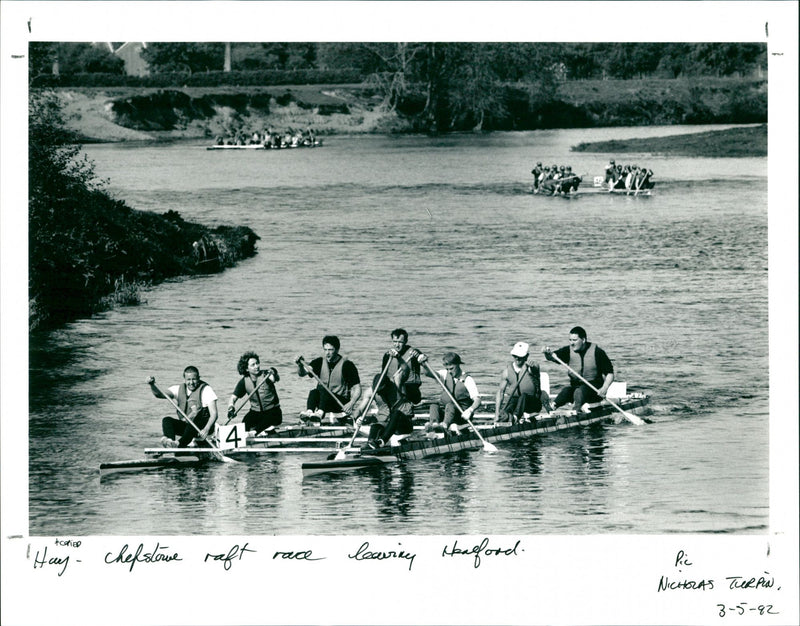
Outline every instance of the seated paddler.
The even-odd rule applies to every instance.
[[[558,362],[555,357],[581,376],[579,377],[568,370],[569,385],[559,392],[554,403],[556,409],[572,402],[576,411],[580,411],[585,404],[598,402],[605,398],[608,389],[614,380],[614,371],[613,364],[604,350],[588,340],[586,330],[580,326],[575,326],[569,331],[568,345],[553,351],[549,346],[543,346],[542,351],[546,359],[552,362]],[[591,385],[586,385],[587,380]],[[592,386],[596,388],[596,393]]]
[[[437,401],[431,403],[429,411],[429,421],[425,426],[427,431],[445,431],[452,430],[457,432],[464,426],[481,404],[481,398],[474,378],[462,370],[463,362],[459,354],[452,352],[445,352],[442,361],[444,368],[435,372],[444,387]],[[427,358],[425,354],[419,354],[418,359],[421,365],[426,362]],[[425,368],[425,374],[432,378],[429,369]],[[457,405],[453,402],[455,398]]]
[[[282,412],[275,384],[280,378],[277,369],[273,367],[266,368],[262,371],[259,355],[249,350],[241,356],[237,364],[237,371],[242,377],[237,383],[228,402],[227,414],[230,421],[237,412],[235,405],[237,400],[246,397],[249,403],[249,410],[243,420],[245,427],[251,437],[282,424]]]
[[[495,400],[495,411],[494,424],[504,421],[515,423],[522,421],[528,421],[540,412],[543,408],[539,367],[530,357],[529,350],[530,346],[527,342],[519,341],[511,348],[512,361],[502,370],[499,385]]]
[[[297,372],[300,377],[313,377],[318,384],[309,392],[305,411],[300,416],[307,419],[321,419],[327,415],[332,419],[345,418],[349,422],[349,416],[357,405],[362,393],[358,369],[352,361],[340,354],[340,339],[334,335],[327,335],[322,338],[323,356],[315,358],[308,365],[300,355],[295,361],[297,365]]]
[[[151,376],[146,380],[155,398],[170,400],[176,408],[176,417],[167,416],[162,419],[162,433],[161,444],[165,447],[187,447],[191,444],[209,447],[207,439],[212,432],[218,415],[217,404],[217,395],[205,381],[201,380],[198,368],[190,364],[184,370],[182,383],[171,386],[163,393],[155,384],[155,378]]]

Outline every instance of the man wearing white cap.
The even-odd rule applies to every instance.
[[[528,360],[529,352],[529,344],[525,342],[516,342],[511,351],[514,360],[503,370],[495,402],[495,424],[501,421],[501,414],[504,414],[503,422],[508,417],[515,423],[521,419],[528,419],[542,410],[540,374],[538,366]],[[510,385],[509,399],[503,404],[505,394]]]

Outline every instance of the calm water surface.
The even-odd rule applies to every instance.
[[[649,198],[596,195],[565,199],[529,195],[529,172],[534,161],[570,164],[590,182],[612,155],[568,152],[577,142],[705,130],[671,127],[552,131],[445,137],[333,137],[322,150],[213,152],[198,144],[89,146],[85,149],[114,194],[140,210],[178,211],[188,220],[209,224],[248,224],[261,236],[257,256],[222,274],[164,283],[146,292],[146,305],[115,310],[30,339],[30,535],[201,534],[564,534],[693,532],[764,533],[768,519],[767,160],[624,156],[621,161],[648,165],[656,172],[657,194]],[[254,349],[283,375],[278,387],[286,423],[295,422],[310,385],[292,372],[296,355],[318,356],[321,336],[334,332],[366,380],[377,373],[393,327],[406,327],[412,343],[437,358],[446,350],[458,350],[483,392],[494,393],[512,343],[564,345],[569,328],[579,323],[611,355],[619,379],[653,396],[652,424],[600,426],[506,445],[496,454],[474,453],[394,465],[380,470],[302,480],[301,463],[321,454],[286,455],[233,465],[99,478],[100,462],[143,457],[142,448],[158,445],[161,417],[171,413],[168,403],[154,399],[143,381],[152,374],[162,386],[177,383],[186,364],[196,364],[225,404],[237,380],[236,363],[243,350]],[[567,381],[556,365],[546,364],[555,390]],[[422,390],[436,395],[435,383],[427,381]]]

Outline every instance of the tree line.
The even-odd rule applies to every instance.
[[[291,42],[249,43],[212,43],[151,43],[141,52],[152,73],[187,72],[322,69],[354,68],[366,76],[402,70],[408,79],[423,79],[427,70],[437,69],[444,60],[478,63],[477,72],[492,74],[500,80],[519,81],[550,71],[558,79],[581,79],[604,78],[627,79],[636,77],[725,76],[750,73],[757,68],[767,68],[766,45],[761,43],[313,43]],[[124,62],[112,53],[107,44],[56,42],[30,42],[30,76],[52,73],[55,60],[61,73],[123,73]]]
[[[435,133],[469,129],[503,129],[515,126],[513,110],[521,101],[531,116],[553,117],[547,109],[564,109],[558,93],[560,87],[578,79],[607,78],[727,76],[747,74],[766,67],[766,45],[755,43],[490,43],[458,42],[386,43],[151,43],[141,52],[151,70],[148,83],[164,78],[173,85],[254,85],[288,84],[270,73],[308,73],[303,82],[321,84],[348,67],[347,76],[382,99],[384,109],[413,121],[413,130]],[[59,58],[59,71],[67,72],[99,66],[98,50],[110,55],[108,47],[85,44],[44,44],[31,44],[30,62],[45,71],[47,59]],[[679,113],[671,117],[688,123],[708,116]],[[76,74],[79,86],[95,84],[84,78],[109,74]],[[522,127],[540,127],[547,124],[523,122]],[[574,120],[567,125],[588,125],[588,121]],[[72,45],[70,55],[60,50]],[[31,83],[36,86],[46,86],[48,82]],[[116,84],[105,78],[106,85]]]

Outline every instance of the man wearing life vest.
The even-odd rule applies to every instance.
[[[375,448],[388,444],[393,434],[404,435],[413,433],[413,406],[421,401],[420,385],[421,387],[420,364],[417,358],[422,353],[408,345],[408,334],[405,329],[397,328],[391,332],[392,348],[383,355],[381,369],[387,368],[385,377],[378,391],[382,395],[390,409],[389,417],[384,425],[373,424],[370,431],[367,447]]]
[[[307,368],[311,368],[312,373],[322,382],[309,392],[306,409],[301,416],[321,418],[326,414],[337,416],[350,415],[357,404],[362,393],[359,374],[354,363],[340,354],[340,339],[333,335],[326,335],[322,340],[324,356],[313,359],[307,366],[300,355],[296,360],[299,377],[313,377]]]
[[[235,402],[242,397],[249,397],[249,410],[243,420],[247,432],[256,435],[271,427],[279,426],[282,422],[282,412],[275,384],[280,378],[277,369],[272,367],[262,371],[258,354],[248,351],[241,356],[237,364],[237,371],[242,377],[237,383],[229,400],[227,414],[230,420],[235,414]]]
[[[197,367],[191,365],[186,367],[183,373],[184,383],[170,386],[163,395],[155,386],[155,379],[151,376],[146,380],[155,398],[163,399],[168,398],[174,401],[181,410],[177,412],[177,417],[163,417],[162,422],[163,435],[161,442],[164,447],[186,447],[195,439],[203,445],[208,446],[206,439],[211,432],[217,419],[217,395],[209,385],[200,379],[199,371]],[[196,431],[184,418],[191,420],[197,428]]]
[[[453,426],[454,430],[458,431],[458,427],[466,424],[480,405],[481,399],[475,382],[472,376],[464,372],[461,368],[463,362],[458,354],[454,352],[448,352],[443,355],[444,369],[437,372],[438,376],[450,393],[449,395],[443,389],[438,401],[430,405],[429,421],[426,425],[426,431],[448,431]],[[420,364],[424,364],[427,359],[426,355],[422,354],[417,357]],[[458,409],[451,399],[450,394],[458,401]],[[431,376],[427,371],[426,375]]]
[[[592,384],[600,392],[598,393],[569,372],[570,384],[559,392],[554,403],[556,409],[570,402],[574,402],[574,409],[579,412],[582,406],[587,403],[597,402],[604,398],[609,387],[614,379],[614,373],[613,366],[605,351],[595,344],[588,341],[586,332],[580,325],[570,329],[568,345],[553,351],[548,345],[542,348],[545,358],[550,361],[555,362],[554,355]]]
[[[495,414],[494,421],[495,425],[502,421],[510,420],[515,423],[521,420],[528,420],[542,410],[540,374],[539,368],[536,364],[527,365],[529,354],[529,343],[519,341],[512,347],[511,354],[513,359],[501,373],[500,383],[495,400]],[[508,393],[508,399],[504,400],[506,393]]]
[[[537,194],[540,182],[540,178],[543,172],[542,163],[538,161],[532,170],[530,171],[533,176],[533,192]]]
[[[611,159],[605,169],[604,183],[608,184],[610,189],[614,183],[616,179],[616,167],[615,160]]]
[[[640,171],[637,184],[637,188],[645,190],[654,188],[654,183],[650,180],[654,173],[650,169],[646,167],[642,167]]]

